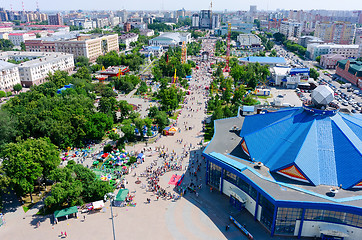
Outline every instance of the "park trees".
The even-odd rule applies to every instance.
[[[40,138],[38,139],[29,139],[24,141],[20,141],[16,143],[10,143],[3,146],[0,152],[0,155],[3,160],[3,164],[4,170],[7,176],[11,176],[11,183],[19,195],[23,195],[29,193],[32,201],[32,195],[37,180],[41,177],[45,179],[50,176],[50,172],[60,164],[59,152],[56,146],[52,144],[48,138]]]
[[[77,205],[81,205],[86,202],[90,202],[102,199],[105,194],[114,190],[113,189],[108,182],[104,182],[97,178],[94,172],[80,164],[76,164],[71,160],[66,167],[62,168],[58,168],[52,171],[51,179],[55,182],[54,186],[52,188],[51,195],[45,199],[45,205],[47,209],[52,210],[63,208],[65,205],[69,207]]]
[[[178,88],[174,85],[171,86],[166,88],[161,89],[158,94],[158,98],[160,99],[161,109],[165,111],[175,111],[181,101],[184,94],[182,90]]]

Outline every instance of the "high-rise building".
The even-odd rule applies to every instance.
[[[314,36],[321,38],[324,42],[330,43],[343,44],[352,44],[354,39],[356,27],[356,26],[357,25],[346,22],[318,22],[315,28],[315,32]]]
[[[280,25],[280,30],[278,31],[286,36],[286,38],[299,38],[301,35],[301,23],[292,21],[282,21]]]
[[[362,28],[357,28],[355,34],[355,44],[362,44]]]
[[[249,11],[251,15],[255,15],[257,11],[257,6],[255,5],[250,5],[250,10]]]
[[[63,20],[61,15],[60,14],[60,13],[55,14],[57,15],[48,15],[48,21],[49,25],[63,25]]]
[[[210,29],[212,26],[211,16],[212,14],[211,10],[201,10],[200,14],[199,23],[199,28],[204,29]]]
[[[196,13],[192,15],[192,23],[191,27],[194,28],[199,28],[199,21],[200,19],[199,14]]]

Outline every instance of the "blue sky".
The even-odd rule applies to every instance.
[[[41,10],[74,10],[78,9],[89,10],[115,10],[124,8],[128,10],[175,10],[183,8],[187,10],[193,10],[208,9],[210,4],[210,0],[127,0],[72,0],[38,0],[39,4]],[[342,1],[338,0],[305,0],[301,1],[281,0],[213,0],[213,9],[218,11],[226,9],[229,11],[244,10],[248,10],[250,5],[257,5],[258,9],[270,10],[281,9],[303,9],[307,10],[311,9],[346,10],[362,10],[362,0],[346,0]],[[0,6],[10,10],[10,4],[12,4],[14,10],[22,10],[22,0],[0,0]],[[37,0],[24,0],[24,4],[25,10],[35,10]]]

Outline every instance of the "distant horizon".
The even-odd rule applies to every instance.
[[[201,0],[197,1],[187,0],[180,1],[172,0],[156,0],[150,1],[142,0],[126,1],[104,0],[102,2],[96,1],[77,0],[75,1],[68,0],[58,1],[38,0],[40,12],[52,12],[75,11],[79,10],[88,11],[115,11],[124,9],[128,11],[176,11],[185,8],[186,11],[198,11],[210,8],[210,0]],[[225,8],[229,12],[244,11],[248,11],[251,4],[252,5],[256,5],[258,11],[294,10],[303,10],[307,11],[314,10],[341,11],[362,11],[362,2],[359,0],[345,0],[342,4],[340,1],[332,0],[333,1],[323,0],[316,1],[314,0],[305,0],[301,2],[294,2],[282,0],[248,0],[241,2],[233,0],[213,0],[213,11],[218,12],[224,12]],[[0,6],[7,10],[11,10],[11,2],[13,11],[22,11],[23,7],[21,1],[13,1],[9,2],[5,0],[0,0]],[[37,7],[36,0],[24,0],[24,7],[25,11],[35,11]],[[111,5],[114,9],[106,9]],[[193,6],[189,10],[187,6]],[[144,9],[139,9],[141,5]]]

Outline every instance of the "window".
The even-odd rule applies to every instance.
[[[262,195],[260,195],[260,204],[262,208],[261,212],[261,216],[260,221],[267,229],[271,230],[272,225],[273,223],[273,219],[275,206],[268,200]]]
[[[301,219],[302,212],[302,208],[278,208],[277,216],[276,218],[275,233],[278,234],[288,235],[292,235],[294,234],[296,221]]]
[[[219,189],[220,185],[221,173],[222,168],[219,166],[211,162],[209,162],[209,166],[208,183],[212,186],[218,189]]]

